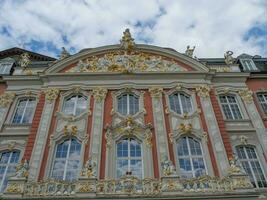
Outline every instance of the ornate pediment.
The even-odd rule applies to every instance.
[[[116,72],[127,73],[148,72],[175,72],[188,71],[187,69],[179,65],[175,60],[171,60],[162,56],[158,55],[153,55],[146,53],[135,51],[127,52],[119,50],[114,52],[105,54],[100,56],[92,56],[88,58],[83,60],[79,60],[78,64],[65,72]]]

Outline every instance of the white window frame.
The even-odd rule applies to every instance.
[[[12,124],[23,124],[25,123],[22,123],[23,120],[25,115],[26,109],[30,99],[34,100],[35,101],[34,104],[34,108],[28,123],[26,123],[26,124],[31,123],[32,123],[32,120],[34,115],[37,102],[36,103],[36,98],[32,97],[26,98],[28,97],[22,97],[24,98],[19,98],[17,101],[17,103],[15,107],[11,121]],[[13,122],[14,118],[16,115],[18,107],[21,101],[24,101],[22,100],[27,100],[27,101],[24,108],[23,109],[22,117],[21,118],[19,123]]]
[[[145,177],[144,176],[144,171],[143,156],[143,152],[142,143],[137,139],[133,137],[128,137],[130,138],[123,138],[116,142],[116,154],[115,152],[116,158],[115,157],[116,163],[116,178],[119,178],[117,172],[118,167],[117,165],[117,161],[120,160],[127,160],[128,162],[128,169],[126,170],[131,171],[131,160],[134,160],[141,159],[142,167],[142,176],[141,178]],[[131,157],[130,152],[130,139],[134,139],[140,146],[141,150],[141,157]],[[127,139],[128,151],[128,157],[118,157],[117,154],[117,145],[124,140]]]
[[[266,104],[267,107],[267,92],[259,92],[261,93],[257,93],[257,98],[260,105],[265,115],[267,115],[267,110],[264,109],[263,104]],[[262,102],[259,98],[259,95],[263,95],[262,96],[264,100]]]
[[[226,94],[220,94],[219,96],[219,100],[221,107],[223,113],[226,120],[240,120],[244,119],[244,117],[241,109],[240,108],[239,102],[236,96],[237,95],[231,94],[227,95],[229,94],[224,95]],[[241,118],[236,118],[236,117],[233,113],[231,106],[230,106],[231,104],[236,105],[237,105],[239,112],[241,116]],[[227,118],[227,115],[225,113],[225,109],[224,111],[223,105],[227,105],[229,108],[232,118]],[[230,103],[227,97],[229,96],[233,96],[236,102],[234,103]],[[222,103],[220,98],[221,96],[225,96],[226,98],[227,103],[226,101],[226,103]]]
[[[263,188],[265,187],[260,187],[258,186],[258,182],[255,175],[253,168],[251,164],[251,161],[255,161],[259,162],[260,167],[266,182],[267,182],[267,181],[266,177],[265,172],[260,159],[259,158],[257,151],[257,149],[253,146],[252,146],[241,145],[236,147],[236,152],[237,150],[237,148],[243,148],[246,156],[246,159],[240,158],[238,158],[242,164],[242,161],[244,161],[248,162],[250,169],[252,173],[253,178],[256,186],[256,188]],[[256,159],[254,158],[249,158],[248,155],[246,147],[253,148],[257,158]]]
[[[73,106],[71,115],[76,116],[78,116],[78,115],[76,115],[77,109],[77,104],[79,96],[82,96],[84,98],[86,105],[88,101],[86,100],[88,100],[87,97],[82,94],[73,94],[75,95],[71,95],[65,98],[63,103],[62,110],[65,115],[65,108],[67,100],[68,100],[75,96],[74,108]],[[81,113],[79,115],[83,113],[86,111],[88,105],[87,104],[85,110]]]
[[[13,60],[12,62],[8,62],[6,61],[4,62],[0,62],[0,74],[3,75],[9,75],[13,65],[14,65],[14,64]]]
[[[1,166],[6,166],[3,176],[3,178],[4,179],[0,180],[0,194],[4,183],[5,177],[6,179],[7,172],[10,166],[10,162],[13,154],[15,151],[18,151],[19,152],[19,156],[18,163],[15,163],[13,164],[17,166],[19,164],[21,153],[21,151],[16,149],[17,150],[8,151],[2,151],[1,150],[0,155],[3,153],[10,152],[10,156],[9,156],[7,164],[6,162],[5,165],[1,164],[0,165]]]
[[[247,58],[245,59],[240,59],[241,62],[244,69],[245,70],[249,71],[253,71],[258,70],[255,64],[252,59]]]
[[[58,143],[55,145],[54,152],[54,154],[52,162],[52,166],[50,172],[50,177],[53,178],[53,176],[54,164],[56,160],[56,156],[58,145],[64,142],[69,141],[70,141],[68,147],[66,158],[65,157],[66,161],[64,166],[63,179],[61,180],[65,181],[66,180],[66,176],[68,164],[70,160],[69,159],[71,143],[72,138],[73,139],[77,140],[77,142],[81,145],[80,154],[80,158],[83,154],[82,153],[82,144],[77,138],[71,137],[70,138],[63,140],[62,140]],[[82,159],[79,160],[79,165],[78,170],[80,170],[80,168],[82,161],[81,161]],[[77,179],[79,175],[79,174],[78,172],[77,175]]]
[[[191,95],[189,95],[183,92],[174,92],[170,94],[168,99],[169,101],[170,110],[171,110],[176,113],[176,114],[181,115],[185,114],[187,112],[184,112],[184,107],[182,106],[181,95],[182,94],[187,97],[189,98],[190,103],[191,107],[191,111],[186,114],[191,114],[193,111],[193,104],[192,100]],[[180,107],[181,113],[177,113],[175,110],[172,110],[171,105],[171,99],[170,101],[171,96],[175,95],[178,94],[178,99]],[[178,106],[177,104],[176,106]]]
[[[195,138],[196,137],[190,136],[184,136],[177,139],[176,143],[176,147],[177,159],[179,171],[181,171],[180,166],[179,159],[188,159],[190,160],[191,170],[190,172],[193,174],[193,177],[196,177],[194,170],[193,163],[193,159],[196,158],[202,158],[203,160],[204,165],[205,169],[205,174],[203,174],[203,176],[208,174],[208,170],[204,154],[203,155],[203,151],[202,142]],[[180,140],[185,137],[186,139],[186,141],[189,155],[185,156],[179,156],[178,149],[177,150],[179,141]],[[200,146],[201,152],[201,156],[199,155],[192,155],[189,142],[189,137],[198,142]]]
[[[132,115],[134,115],[140,111],[140,97],[133,93],[123,93],[118,96],[117,97],[117,111],[122,115],[125,115],[121,113],[120,113],[119,108],[119,98],[125,96],[123,95],[127,95],[127,106],[126,115],[131,115],[130,112],[130,95],[131,95],[137,98],[138,102],[138,110]]]

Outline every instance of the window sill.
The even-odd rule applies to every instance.
[[[30,131],[31,126],[32,125],[28,123],[22,124],[12,124],[6,123],[8,124],[4,124],[2,133],[0,134],[7,135],[28,135]]]
[[[250,119],[239,119],[237,120],[225,120],[225,124],[227,132],[228,131],[255,131],[255,130],[252,123]]]

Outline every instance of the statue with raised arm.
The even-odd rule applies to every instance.
[[[233,52],[231,51],[226,51],[226,53],[224,53],[225,63],[228,65],[230,65],[234,63],[234,59],[232,55],[233,55]]]

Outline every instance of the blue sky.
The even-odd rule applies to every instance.
[[[171,0],[74,0],[0,0],[0,50],[18,46],[41,53],[56,57],[59,55],[60,50],[63,46],[72,53],[76,53],[82,49],[118,43],[125,28],[129,27],[136,42],[137,43],[144,43],[173,48],[180,52],[184,52],[187,45],[196,46],[195,55],[198,57],[223,57],[223,53],[228,50],[232,50],[235,56],[245,53],[253,55],[259,55],[267,57],[267,0]]]

